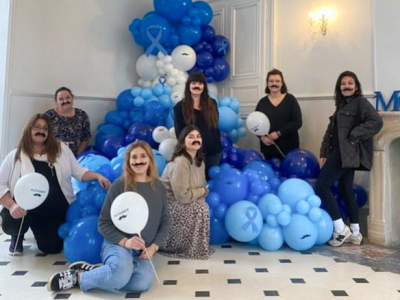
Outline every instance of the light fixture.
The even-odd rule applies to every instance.
[[[329,7],[330,8],[321,8],[317,10],[308,12],[309,22],[309,28],[312,33],[316,33],[319,32],[324,36],[326,36],[328,28],[329,23],[333,20],[336,14],[335,15],[335,11],[333,8]]]

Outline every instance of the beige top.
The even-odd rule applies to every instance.
[[[168,163],[163,172],[161,179],[167,191],[167,199],[175,199],[184,204],[188,204],[204,197],[205,192],[204,187],[206,183],[205,174],[205,168],[204,161],[199,168],[195,163],[191,164],[187,158],[183,156],[178,156],[175,160]]]

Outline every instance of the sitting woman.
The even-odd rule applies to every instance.
[[[111,291],[121,290],[131,292],[142,292],[148,290],[153,285],[154,275],[149,259],[152,259],[158,248],[164,241],[168,233],[169,219],[165,187],[157,178],[157,170],[153,154],[149,145],[145,142],[137,140],[128,147],[124,164],[124,176],[116,180],[109,190],[100,215],[98,229],[105,239],[102,246],[101,257],[104,265],[100,266],[83,263],[75,263],[70,266],[69,270],[54,274],[47,283],[48,291],[59,291],[78,286],[85,292],[96,288]],[[127,191],[134,191],[143,196],[147,203],[149,210],[149,215],[147,223],[141,233],[142,238],[136,235],[127,234],[117,229],[112,221],[110,213],[112,203],[118,196]]]
[[[17,148],[7,155],[0,168],[0,202],[4,207],[1,214],[3,220],[2,227],[5,233],[11,235],[11,243],[9,249],[10,255],[21,255],[23,251],[23,244],[24,234],[31,228],[37,242],[38,249],[45,253],[52,254],[60,252],[63,248],[63,241],[58,235],[58,227],[66,221],[66,214],[68,207],[76,198],[73,192],[71,177],[84,181],[97,180],[103,188],[109,188],[110,181],[101,175],[80,166],[69,148],[55,138],[49,117],[44,114],[35,114],[25,126]],[[13,198],[15,186],[20,177],[31,172],[41,173],[49,182],[49,192],[47,197],[41,205],[34,209],[29,211],[29,214],[16,203]],[[18,242],[17,238],[23,216],[25,216],[23,224]]]
[[[209,207],[205,201],[205,197],[209,191],[205,188],[206,183],[202,150],[202,138],[199,129],[194,125],[188,125],[181,131],[178,142],[171,160],[166,167],[164,171],[161,179],[167,190],[167,195],[171,220],[171,224],[167,239],[162,248],[163,254],[173,257],[191,259],[208,259],[211,253],[209,245],[210,227]]]

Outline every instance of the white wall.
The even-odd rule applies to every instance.
[[[2,0],[0,3],[0,107],[3,107],[6,79],[7,52],[8,31],[9,25],[8,27],[9,17],[9,0]],[[0,113],[0,137],[2,130],[2,123],[1,121],[5,113],[4,109]]]
[[[41,112],[54,107],[53,96],[55,90],[61,86],[71,87],[76,97],[76,106],[87,111],[92,122],[92,133],[95,133],[96,126],[104,117],[107,111],[115,107],[114,98],[123,90],[132,87],[138,80],[135,69],[136,60],[144,52],[135,43],[127,27],[135,17],[142,18],[144,14],[152,9],[152,1],[144,0],[120,0],[116,1],[98,0],[34,0],[16,0],[11,2],[10,13],[10,37],[8,62],[9,66],[8,72],[9,88],[6,88],[4,102],[1,108],[5,113],[6,117],[3,121],[0,156],[1,159],[15,146],[24,123],[33,113]],[[1,14],[6,11],[0,8]]]

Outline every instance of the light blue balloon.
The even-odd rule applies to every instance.
[[[316,195],[312,195],[307,198],[307,202],[309,203],[311,207],[320,207],[321,205],[321,199]]]
[[[308,213],[310,209],[310,206],[308,202],[304,200],[302,200],[298,202],[296,206],[296,211],[300,214],[304,215]]]
[[[275,251],[281,248],[284,242],[284,240],[282,230],[279,226],[275,227],[273,227],[267,224],[264,224],[262,229],[258,237],[258,242],[260,246],[264,249],[268,251]]]
[[[172,92],[172,88],[168,85],[164,85],[164,93],[168,95],[170,95]]]
[[[231,108],[224,106],[218,108],[219,114],[219,126],[220,130],[227,132],[231,132],[235,127],[236,126],[238,121],[237,120],[238,116],[236,114]]]
[[[156,163],[158,174],[161,177],[166,166],[167,162],[163,156],[156,150],[153,149],[154,158]]]
[[[291,221],[289,225],[283,228],[283,233],[284,239],[288,246],[294,250],[299,251],[303,251],[307,250],[311,248],[315,245],[318,236],[318,232],[316,224],[312,223],[306,216],[298,214],[292,214]]]
[[[317,207],[312,207],[314,208],[311,208],[308,214],[309,217],[312,222],[316,223],[320,221],[322,216],[322,211],[321,209]]]
[[[131,92],[132,96],[136,97],[141,95],[142,89],[141,87],[133,87],[131,90]]]
[[[122,156],[126,154],[125,153],[127,149],[127,147],[123,146],[125,147],[120,147],[122,148],[118,149],[117,154],[118,156]]]
[[[282,208],[282,210],[286,212],[290,215],[292,212],[291,208],[289,207],[291,206],[289,206],[285,204],[284,204]]]
[[[256,238],[252,240],[247,243],[254,246],[258,246],[259,245],[258,238]]]
[[[172,103],[172,102],[169,95],[165,94],[162,94],[158,99],[160,103],[163,107],[163,108],[167,109],[171,107]]]
[[[237,130],[239,137],[243,137],[246,136],[247,132],[247,130],[243,127],[241,127],[238,129]]]
[[[278,196],[281,200],[283,204],[286,204],[290,206],[293,211],[296,207],[297,203],[302,200],[306,200],[310,195],[316,195],[313,189],[306,181],[299,179],[295,178],[291,178],[283,182],[280,186],[278,190]]]
[[[232,142],[235,143],[239,140],[239,136],[237,130],[235,129],[231,130],[229,133],[229,137]]]
[[[237,113],[239,112],[240,107],[240,103],[238,101],[234,101],[232,99],[229,105],[230,108]]]
[[[152,90],[153,94],[158,97],[161,96],[164,92],[162,84],[158,83],[152,88]]]
[[[238,241],[243,242],[248,242],[252,240],[258,236],[262,228],[263,223],[263,219],[260,211],[256,205],[248,201],[243,200],[235,203],[229,208],[225,218],[225,226],[227,231],[231,237]]]
[[[278,199],[272,199],[268,204],[268,212],[271,214],[275,215],[279,214],[282,210],[282,204],[280,200]]]
[[[261,197],[259,203],[258,202],[258,207],[261,212],[264,219],[266,219],[269,213],[268,209],[268,205],[271,201],[275,200],[280,201],[278,197],[275,195],[271,193],[270,193]]]
[[[153,96],[152,89],[148,88],[144,88],[141,93],[141,97],[146,100],[146,99],[150,99]]]
[[[291,218],[290,214],[288,212],[284,211],[283,211],[279,213],[277,217],[277,222],[278,220],[279,225],[284,226],[286,226],[290,224]]]
[[[110,164],[112,168],[113,166],[113,168],[118,164],[123,164],[124,162],[124,156],[122,155],[115,157],[111,160]]]
[[[278,221],[276,216],[271,214],[269,214],[266,219],[267,224],[273,227],[279,226],[278,225]]]
[[[224,107],[224,106],[228,107],[230,105],[231,101],[231,99],[229,97],[225,96],[220,98],[219,97],[218,103],[220,107]]]
[[[330,216],[326,211],[321,209],[321,219],[316,225],[318,232],[318,236],[316,241],[316,245],[322,245],[329,241],[331,238],[333,234],[334,227],[333,222]]]
[[[136,107],[140,107],[144,105],[145,101],[143,97],[139,96],[138,96],[134,98],[134,104]]]

